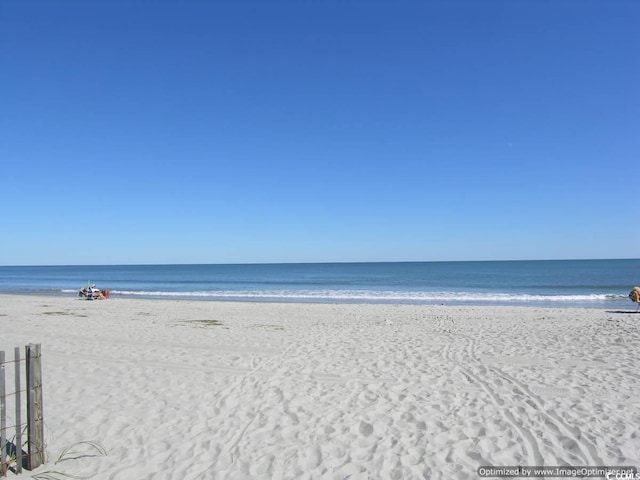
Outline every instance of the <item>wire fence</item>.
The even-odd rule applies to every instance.
[[[32,470],[45,463],[42,398],[42,381],[41,344],[30,344],[25,347],[25,356],[21,356],[20,347],[15,347],[13,359],[8,359],[4,351],[0,351],[0,477],[6,477],[9,471],[18,474],[22,473],[23,469]]]

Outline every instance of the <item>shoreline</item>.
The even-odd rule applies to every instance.
[[[177,471],[184,479],[233,478],[477,478],[477,468],[489,465],[640,465],[640,446],[634,429],[640,422],[640,322],[632,303],[628,311],[562,307],[230,302],[117,298],[89,302],[76,297],[0,294],[0,350],[10,351],[31,342],[43,344],[45,427],[48,458],[53,461],[64,448],[84,440],[99,441],[109,453],[102,457],[89,450],[54,466],[51,461],[32,473],[59,470],[66,474],[113,480],[174,478]]]
[[[241,296],[243,297],[223,296],[217,297],[205,295],[180,294],[180,292],[170,295],[132,294],[124,294],[111,290],[111,300],[187,301],[211,303],[241,303],[289,304],[300,305],[308,304],[327,305],[402,305],[423,307],[437,306],[494,308],[492,307],[580,309],[582,308],[602,310],[613,309],[619,310],[628,308],[633,309],[636,304],[629,301],[627,295],[620,294],[614,298],[582,301],[554,300],[458,300],[454,299],[440,300],[401,300],[345,298],[318,298],[269,296],[261,297]],[[73,299],[79,299],[77,295],[67,291],[52,293],[40,292],[0,291],[0,297],[5,296],[47,297]]]

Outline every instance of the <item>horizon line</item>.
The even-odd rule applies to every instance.
[[[340,264],[380,264],[403,263],[446,263],[499,262],[544,262],[567,261],[599,261],[622,260],[640,260],[640,258],[619,258],[585,258],[531,259],[499,259],[477,260],[402,260],[396,261],[392,260],[374,261],[318,261],[296,262],[236,262],[214,263],[126,263],[100,264],[28,264],[0,265],[0,268],[17,267],[99,267],[139,266],[203,266],[207,265],[228,266],[236,266],[245,265],[249,266],[264,265],[317,265]]]

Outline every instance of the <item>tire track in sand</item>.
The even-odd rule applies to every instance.
[[[476,365],[470,365],[463,360],[462,349],[452,351],[451,344],[459,340],[461,340],[467,343],[469,337],[455,333],[455,323],[451,318],[451,324],[443,333],[449,336],[449,342],[446,343],[443,352],[443,356],[457,368],[470,382],[475,383],[485,392],[501,415],[506,421],[520,436],[523,440],[523,446],[528,465],[543,465],[543,459],[539,445],[531,431],[526,428],[524,424],[516,419],[505,407],[508,403],[501,395],[499,391],[493,387],[491,383],[483,378],[482,374],[475,373],[472,369]],[[465,345],[465,349],[469,355],[469,345]]]
[[[524,384],[500,369],[483,363],[479,360],[476,354],[477,338],[461,335],[459,337],[465,340],[467,344],[466,349],[468,357],[484,377],[494,376],[493,384],[498,385],[503,382],[495,382],[495,376],[512,386],[511,395],[516,397],[517,402],[524,403],[533,409],[544,418],[545,422],[556,435],[561,434],[568,438],[578,448],[576,453],[581,459],[583,464],[594,466],[603,465],[603,461],[599,456],[595,447],[571,427],[556,414],[545,409],[544,401]],[[560,438],[550,439],[557,448],[566,450],[564,443]],[[541,462],[534,465],[542,465]],[[500,386],[498,388],[505,388]]]

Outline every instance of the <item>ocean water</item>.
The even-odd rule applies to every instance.
[[[115,297],[177,298],[211,300],[309,302],[506,305],[575,306],[598,308],[634,308],[627,296],[632,287],[640,284],[640,259],[618,259],[612,260],[493,261],[459,262],[341,263],[289,264],[61,266],[0,266],[0,293],[47,294],[73,296],[90,281],[100,288],[109,288]]]

